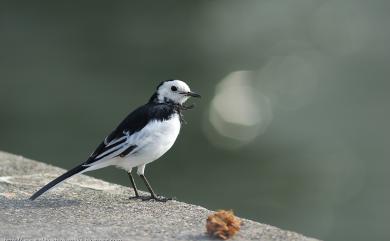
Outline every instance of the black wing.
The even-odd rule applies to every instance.
[[[158,120],[162,121],[163,120],[169,119],[172,114],[177,113],[175,106],[167,104],[149,103],[140,107],[128,115],[118,126],[111,134],[109,134],[90,156],[84,165],[88,165],[107,157],[111,158],[115,156],[124,156],[128,154],[137,147],[136,144],[131,145],[124,148],[124,144],[128,138],[134,133],[139,131],[145,127],[149,122],[149,121]]]
[[[84,165],[93,163],[106,157],[119,150],[118,149],[127,139],[126,137],[131,135],[136,132],[140,131],[148,122],[148,107],[149,106],[145,105],[140,107],[128,115],[104,140],[96,149],[90,156]],[[125,150],[128,153],[137,146],[130,146]],[[122,153],[117,154],[121,155]]]

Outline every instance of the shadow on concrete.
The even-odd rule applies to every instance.
[[[69,200],[61,198],[42,198],[39,200],[32,201],[28,199],[10,199],[2,197],[1,199],[0,197],[0,205],[2,209],[29,208],[37,209],[48,208],[55,208],[64,207],[75,206],[80,205],[80,201],[76,200]]]

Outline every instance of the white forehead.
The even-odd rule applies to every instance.
[[[169,89],[173,86],[177,87],[178,90],[183,91],[190,91],[190,87],[184,82],[180,80],[170,80],[172,81],[167,81],[162,84],[159,89]]]

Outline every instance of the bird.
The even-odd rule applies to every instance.
[[[82,173],[99,169],[110,166],[115,166],[126,171],[135,195],[130,199],[152,200],[164,202],[171,199],[156,194],[153,190],[148,180],[145,175],[145,166],[150,163],[158,159],[163,155],[172,147],[180,132],[181,126],[184,122],[183,115],[183,111],[194,108],[194,105],[186,106],[184,103],[191,97],[195,97],[200,98],[201,96],[195,92],[191,91],[190,87],[183,81],[174,79],[163,81],[159,84],[147,103],[139,107],[132,112],[108,135],[103,140],[87,159],[87,160],[56,178],[34,193],[29,199],[34,200],[46,192],[69,178]],[[145,196],[141,196],[138,190],[132,174],[133,168],[136,168],[136,173],[140,176],[151,195]]]

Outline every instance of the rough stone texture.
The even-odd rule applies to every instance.
[[[205,234],[205,223],[207,216],[212,212],[205,208],[176,201],[171,201],[164,203],[149,201],[129,200],[130,190],[126,187],[109,183],[83,175],[77,176],[65,182],[34,201],[27,200],[29,196],[40,187],[65,171],[59,168],[11,154],[0,152],[0,238],[25,240],[38,239],[42,240],[63,239],[94,240],[98,239],[123,240],[213,240]],[[243,224],[242,229],[232,240],[314,240],[293,232],[286,231],[267,225],[248,220],[242,218]]]

